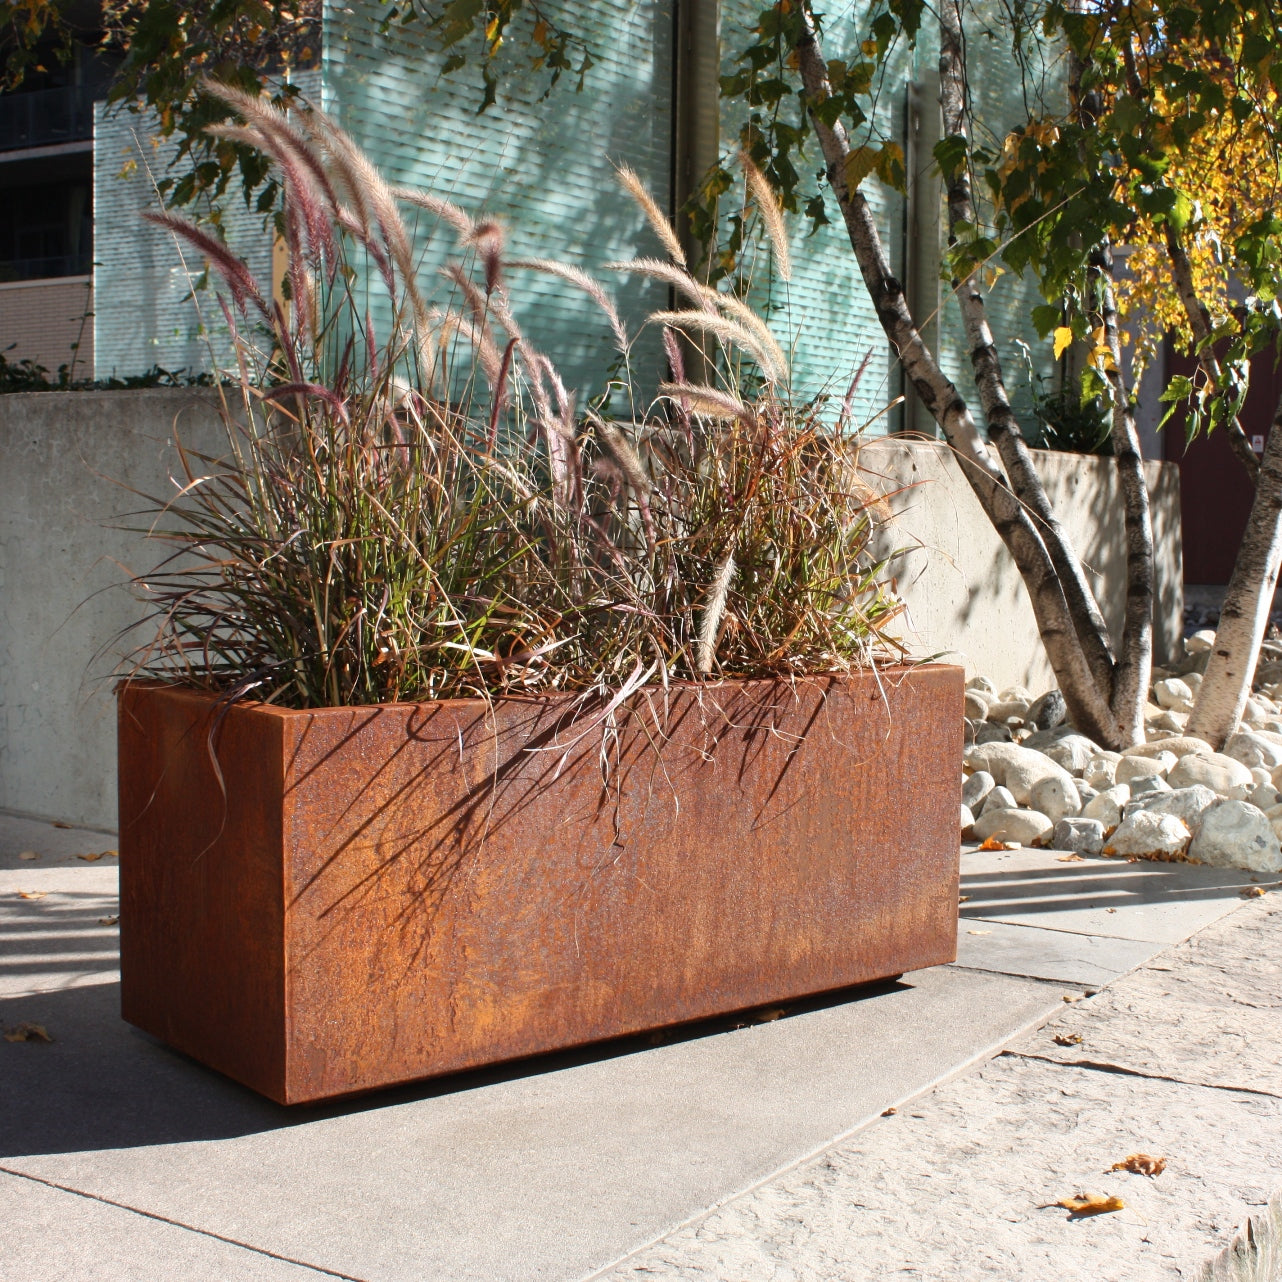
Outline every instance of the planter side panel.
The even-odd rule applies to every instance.
[[[956,779],[961,747],[961,670],[936,665],[884,676],[800,683],[751,682],[670,694],[657,693],[623,717],[617,733],[567,718],[565,700],[500,701],[492,715],[477,701],[294,714],[286,721],[285,845],[287,912],[288,1099],[300,1101],[384,1085],[793,998],[950,961],[955,957],[958,861]]]
[[[209,748],[214,702],[199,695],[165,688],[134,685],[121,688],[118,717],[120,834],[122,1011],[125,1019],[188,1054],[275,1099],[284,1094],[284,1010],[281,821],[282,763],[280,718],[237,706],[220,722],[214,738],[220,781]]]

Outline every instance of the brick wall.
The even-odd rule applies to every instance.
[[[60,366],[75,360],[75,377],[91,377],[93,369],[93,328],[92,313],[92,288],[89,276],[78,276],[55,279],[0,284],[0,350],[10,363],[29,358],[55,374]]]

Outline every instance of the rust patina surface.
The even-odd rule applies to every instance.
[[[961,745],[962,670],[935,664],[906,671],[787,683],[755,681],[650,693],[604,723],[602,706],[576,710],[566,697],[467,701],[299,712],[246,704],[219,711],[209,697],[169,687],[128,685],[119,698],[123,1010],[126,1020],[282,1103],[313,1101],[818,993],[954,959],[958,865],[956,777]]]

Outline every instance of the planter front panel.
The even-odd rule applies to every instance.
[[[500,700],[492,712],[474,700],[307,713],[240,707],[231,714],[279,726],[279,762],[262,766],[280,777],[278,866],[283,883],[284,1080],[277,1097],[293,1102],[337,1095],[793,998],[954,959],[957,892],[956,765],[960,752],[961,672],[934,665],[906,672],[797,683],[751,682],[652,693],[606,727],[592,712],[573,717],[566,698]],[[186,842],[213,845],[206,860],[222,853],[227,836],[208,831]],[[122,833],[122,870],[132,848]]]

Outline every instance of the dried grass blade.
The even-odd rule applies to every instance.
[[[752,357],[768,380],[779,383],[786,382],[788,373],[786,363],[781,365],[775,353],[744,325],[724,316],[715,316],[708,313],[688,311],[661,311],[650,314],[649,321],[679,329],[691,329],[708,333],[726,343],[738,347]]]
[[[790,281],[792,276],[791,258],[783,212],[775,193],[762,172],[745,152],[741,152],[739,159],[744,172],[749,190],[761,214],[763,223],[774,250],[776,270],[783,281]]]
[[[729,551],[718,567],[709,589],[700,624],[695,670],[704,675],[710,674],[713,666],[717,641],[725,611],[729,591],[736,569],[733,551]]]
[[[685,253],[671,224],[638,175],[629,166],[620,166],[617,171],[619,181],[643,211],[649,223],[673,261],[682,267],[688,267]]]

